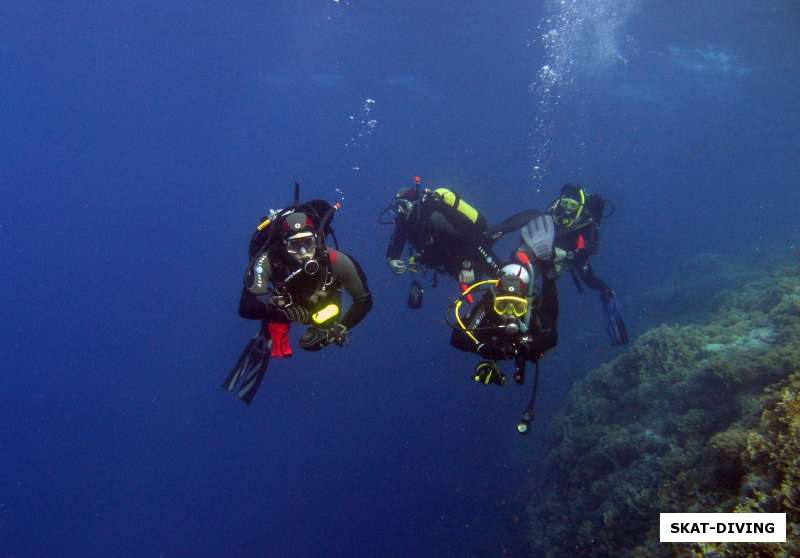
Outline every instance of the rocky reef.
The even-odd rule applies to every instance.
[[[755,282],[716,295],[709,318],[702,324],[658,326],[639,337],[630,348],[613,361],[589,373],[572,388],[567,406],[555,420],[548,457],[531,485],[529,541],[536,555],[582,557],[726,556],[759,557],[800,556],[800,267],[788,267]],[[660,544],[658,529],[659,512],[733,512],[738,511],[787,513],[787,542],[783,544]]]

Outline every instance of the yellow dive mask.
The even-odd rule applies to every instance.
[[[505,295],[495,296],[493,307],[494,311],[499,315],[512,315],[518,318],[522,317],[528,312],[528,300],[522,297]]]
[[[578,192],[580,200],[562,195],[553,205],[551,213],[556,223],[568,229],[579,220],[582,214],[586,199],[584,191],[581,188]]]

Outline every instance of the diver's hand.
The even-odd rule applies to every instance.
[[[328,333],[330,340],[335,343],[341,348],[346,342],[349,331],[347,327],[340,323],[336,323],[329,327],[329,333]]]
[[[525,243],[533,253],[536,259],[541,260],[548,260],[553,259],[555,234],[555,225],[551,215],[546,214],[537,217],[528,223],[522,230],[522,236]]]
[[[309,351],[319,351],[333,342],[342,347],[346,341],[348,331],[347,327],[339,323],[336,323],[329,326],[310,326],[301,338],[298,345],[303,349]]]
[[[475,273],[471,263],[469,260],[465,260],[462,264],[462,268],[459,273],[458,280],[459,283],[469,285],[475,282]]]
[[[295,322],[303,324],[306,324],[310,322],[309,312],[302,306],[293,305],[285,308],[278,308],[277,311],[285,317],[290,322]]]
[[[403,260],[395,259],[388,260],[388,264],[393,273],[400,275],[408,271],[408,266]]]

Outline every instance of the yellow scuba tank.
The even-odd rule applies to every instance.
[[[447,188],[438,188],[434,190],[434,194],[441,200],[448,205],[454,208],[472,223],[475,224],[479,218],[479,212],[472,206],[466,202],[456,193]]]

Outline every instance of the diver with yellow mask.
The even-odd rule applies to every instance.
[[[294,204],[280,211],[273,211],[261,221],[250,241],[249,259],[239,305],[240,317],[261,321],[261,327],[245,348],[240,358],[223,383],[225,389],[236,392],[240,400],[249,406],[263,378],[271,358],[286,358],[292,355],[288,335],[291,322],[308,326],[298,343],[303,350],[318,351],[333,343],[342,347],[350,330],[364,319],[372,307],[372,297],[367,285],[367,279],[358,263],[348,255],[325,245],[325,237],[333,232],[329,225],[339,204],[332,205],[322,199],[299,203],[299,188],[296,184]],[[349,293],[352,303],[343,313],[341,302],[341,290]]]
[[[538,378],[538,362],[545,352],[557,344],[558,301],[553,263],[555,228],[551,215],[542,215],[532,220],[525,228],[525,245],[514,253],[514,261],[501,267],[498,278],[479,281],[469,286],[448,308],[448,323],[453,329],[450,342],[456,349],[477,354],[486,359],[477,364],[472,376],[474,381],[487,385],[504,385],[507,379],[496,362],[504,360],[514,360],[514,381],[524,384],[526,363],[531,362],[535,364],[533,395],[518,427],[519,432],[525,434],[533,417],[533,406]],[[466,300],[470,294],[478,300],[472,305]],[[470,309],[464,313],[465,306]]]
[[[605,200],[598,195],[589,193],[585,188],[574,184],[564,184],[559,195],[548,207],[547,213],[551,215],[556,225],[555,256],[555,269],[557,273],[568,271],[572,276],[578,291],[582,293],[585,286],[600,293],[602,305],[606,314],[608,333],[612,344],[617,345],[627,344],[629,340],[627,329],[614,291],[603,281],[594,275],[589,258],[598,251],[600,241],[599,226],[604,216]]]

